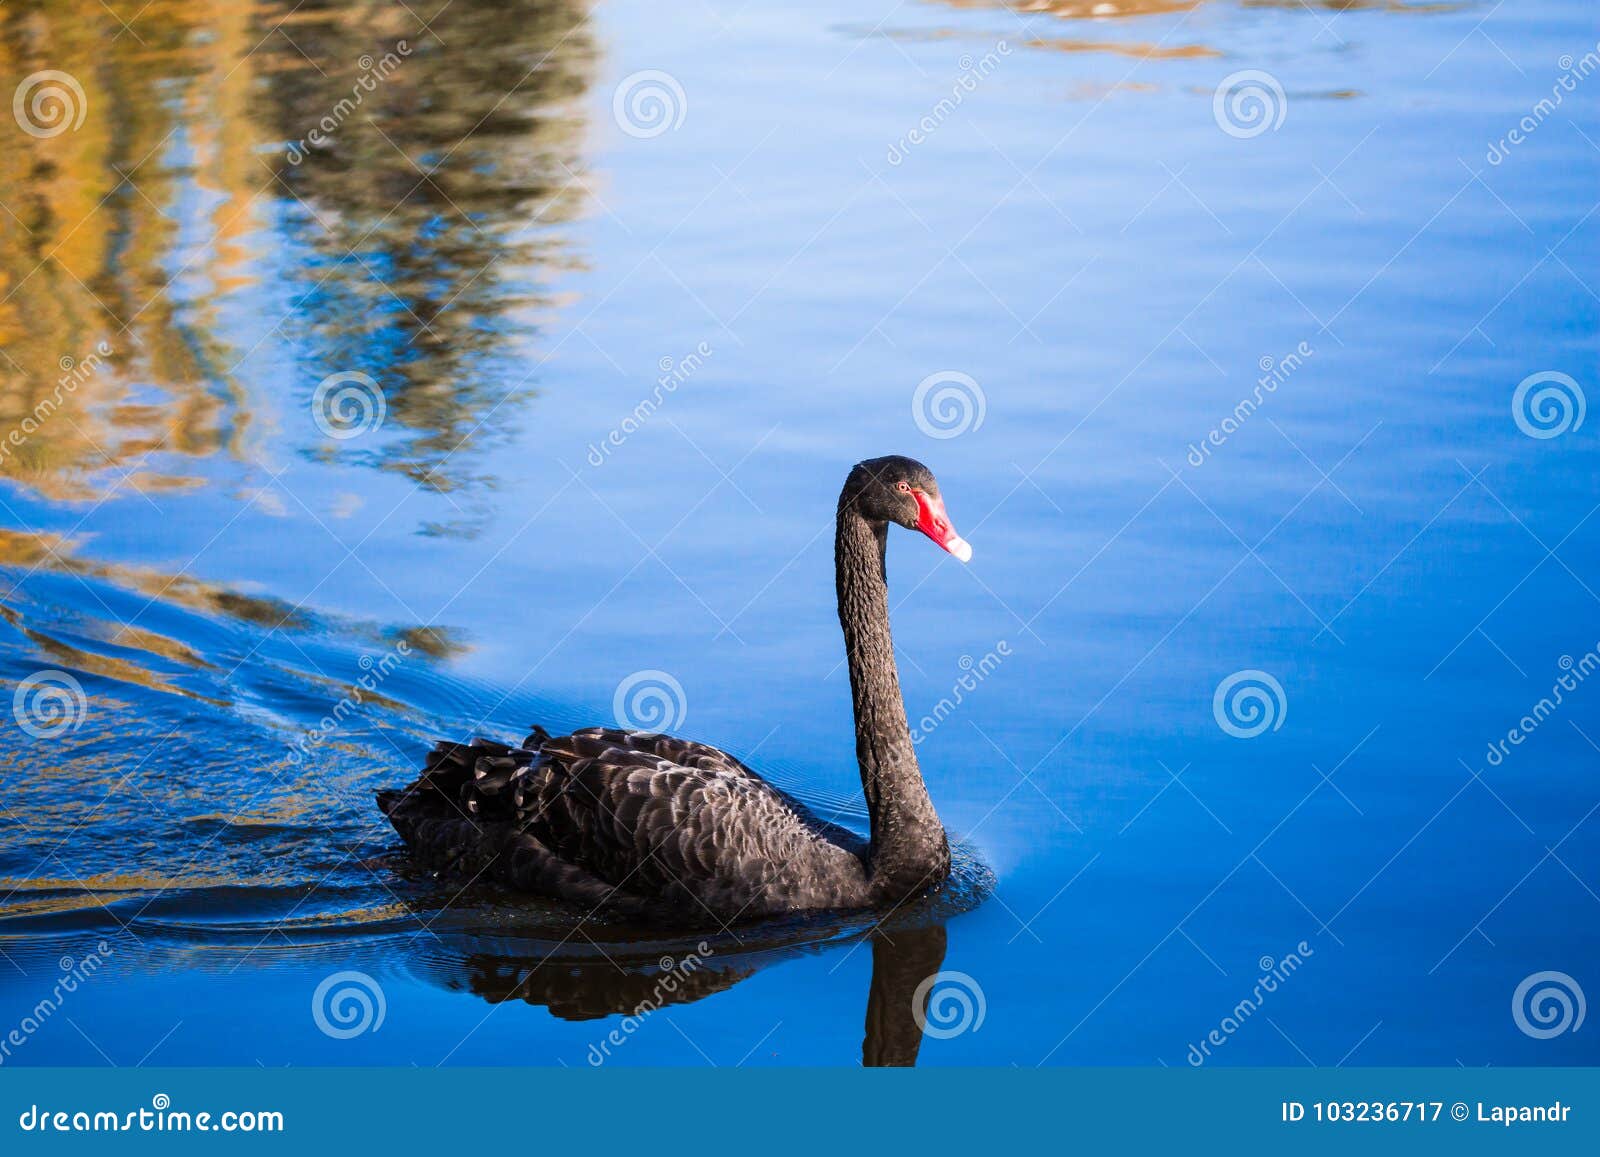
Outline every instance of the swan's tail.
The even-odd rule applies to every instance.
[[[643,918],[650,915],[649,905],[558,856],[529,830],[537,780],[549,764],[541,749],[551,736],[537,725],[520,748],[480,738],[468,744],[440,743],[428,754],[419,777],[405,789],[377,791],[377,803],[416,860],[432,870],[497,880],[519,890],[581,904],[590,910]]]
[[[417,780],[402,790],[383,790],[376,793],[378,808],[392,821],[403,838],[409,838],[403,824],[414,815],[455,814],[461,818],[491,821],[517,819],[520,791],[530,771],[539,765],[542,745],[551,738],[545,729],[536,725],[520,748],[477,737],[468,744],[440,742],[429,752]]]

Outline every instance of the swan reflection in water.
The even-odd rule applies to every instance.
[[[871,950],[871,982],[865,996],[861,1064],[870,1067],[915,1065],[925,1031],[941,1037],[980,1025],[984,1014],[982,992],[964,990],[966,978],[949,974],[949,989],[934,980],[944,972],[948,922],[979,906],[994,888],[994,876],[969,845],[951,840],[952,875],[934,892],[889,914],[869,912],[795,916],[689,932],[615,923],[580,921],[536,899],[503,893],[503,904],[470,913],[431,905],[430,886],[406,901],[428,929],[434,950],[414,962],[417,970],[433,983],[495,1003],[519,1002],[544,1008],[566,1022],[624,1018],[596,1033],[583,1061],[597,1067],[627,1052],[627,1042],[644,1028],[653,1012],[721,994],[765,968],[812,954]],[[440,880],[439,901],[450,899]]]
[[[741,945],[729,935],[698,940],[611,945],[583,954],[567,954],[571,943],[552,952],[502,939],[483,940],[468,948],[451,937],[446,943],[466,950],[456,960],[430,962],[429,969],[449,989],[470,992],[494,1004],[517,1001],[546,1008],[553,1016],[566,1021],[588,1021],[620,1016],[625,1019],[595,1037],[584,1056],[586,1063],[597,1068],[620,1054],[653,1013],[672,1006],[689,1004],[727,990],[766,967],[815,949],[816,944]],[[871,943],[872,973],[865,1009],[861,1062],[867,1067],[914,1066],[929,1013],[930,979],[941,971],[946,951],[946,930],[943,923],[878,928],[846,935],[843,942]]]

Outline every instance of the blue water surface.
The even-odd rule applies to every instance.
[[[872,986],[902,1021],[936,971],[921,1065],[1563,1065],[1600,1063],[1600,1024],[1582,1020],[1600,969],[1600,426],[1597,373],[1600,24],[1588,3],[1382,3],[642,3],[162,4],[139,16],[85,0],[0,13],[0,72],[9,91],[48,68],[75,78],[81,125],[8,132],[0,194],[0,396],[6,430],[33,427],[0,461],[0,671],[14,700],[0,764],[0,1033],[19,1025],[6,1064],[859,1064]],[[703,986],[628,1017],[700,942],[635,941],[407,864],[371,793],[405,783],[433,740],[607,723],[634,710],[738,754],[814,804],[863,824],[832,578],[832,509],[851,463],[893,451],[927,462],[976,557],[966,568],[914,535],[892,533],[888,571],[901,679],[932,798],[965,850],[955,898],[894,922],[716,931]]]

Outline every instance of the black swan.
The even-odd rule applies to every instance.
[[[870,820],[870,842],[821,819],[735,758],[711,746],[660,734],[593,727],[555,738],[538,726],[519,749],[487,741],[436,746],[418,779],[404,790],[379,792],[377,801],[415,858],[432,868],[495,879],[514,888],[626,917],[731,920],[793,912],[891,907],[941,883],[950,871],[948,842],[922,779],[911,741],[891,641],[885,567],[888,522],[920,531],[965,563],[972,551],[950,524],[935,478],[924,465],[903,456],[890,456],[861,462],[851,470],[838,501],[835,549],[837,596],[853,696],[857,757]]]

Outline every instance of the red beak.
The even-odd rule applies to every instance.
[[[918,529],[940,546],[964,563],[971,560],[973,547],[957,534],[947,514],[942,499],[919,491],[912,491],[919,509]]]

